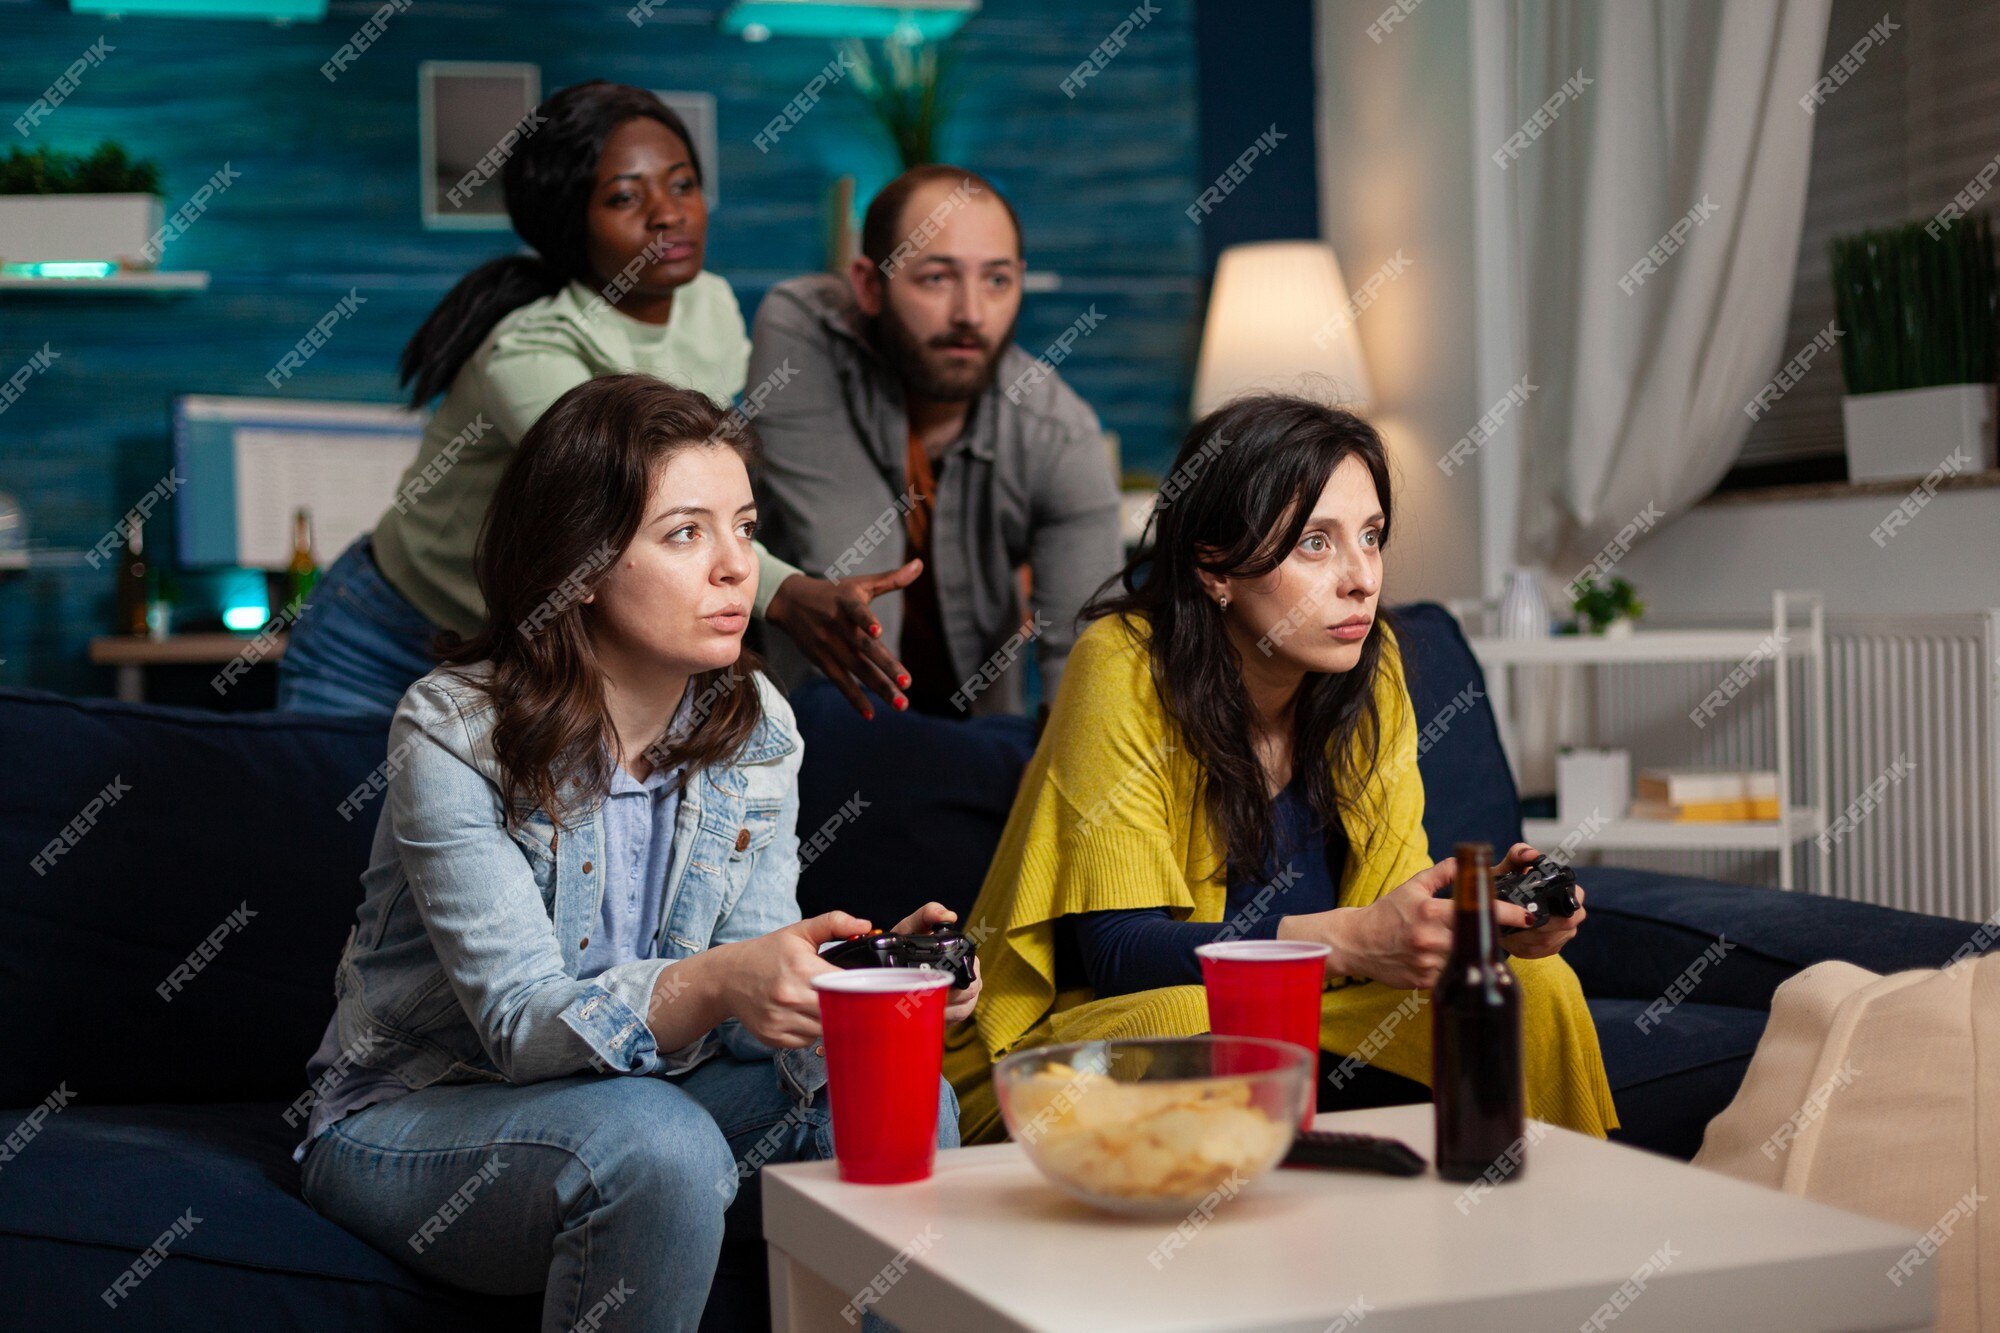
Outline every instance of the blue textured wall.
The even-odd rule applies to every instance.
[[[1229,4],[1205,3],[1195,9],[1194,23],[1201,111],[1197,171],[1204,185],[1215,181],[1273,126],[1284,136],[1269,153],[1252,162],[1248,176],[1203,223],[1204,274],[1212,273],[1216,259],[1229,246],[1253,241],[1320,238],[1317,157],[1314,7],[1303,0],[1234,0]]]
[[[165,267],[210,270],[209,292],[175,299],[0,295],[0,380],[46,343],[61,358],[0,415],[0,487],[23,500],[37,545],[90,547],[168,470],[168,400],[180,392],[270,394],[264,372],[351,286],[367,300],[285,390],[285,397],[394,401],[393,362],[403,342],[444,290],[469,267],[508,248],[508,234],[424,232],[417,213],[417,63],[429,59],[537,61],[545,92],[595,75],[655,88],[710,90],[718,99],[722,205],[712,221],[709,266],[732,280],[748,313],[772,283],[823,262],[822,194],[836,175],[856,173],[865,193],[894,172],[892,149],[854,97],[831,94],[766,156],[751,139],[832,54],[825,42],[784,38],[753,46],[714,31],[720,1],[667,0],[642,31],[626,20],[627,3],[419,0],[333,85],[318,68],[377,5],[335,0],[325,22],[284,28],[240,22],[72,17],[61,0],[0,0],[0,124],[8,142],[78,149],[110,136],[164,167],[169,211],[226,162],[242,175],[167,252]],[[945,157],[979,168],[1009,193],[1024,219],[1030,265],[1059,273],[1062,289],[1029,297],[1018,341],[1037,352],[1094,302],[1104,321],[1062,369],[1123,440],[1127,465],[1161,470],[1184,423],[1202,260],[1200,235],[1182,213],[1199,188],[1194,34],[1187,4],[1168,3],[1074,99],[1058,86],[1133,6],[1065,0],[990,0],[958,40],[960,96],[940,146]],[[108,691],[109,675],[85,662],[85,645],[114,615],[111,574],[77,566],[0,578],[0,682],[83,692]],[[28,140],[13,133],[10,122],[101,35],[115,48]]]

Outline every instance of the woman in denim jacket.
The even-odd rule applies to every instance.
[[[816,946],[870,927],[839,911],[801,922],[796,900],[799,740],[790,708],[741,650],[758,571],[746,449],[728,414],[701,395],[637,374],[593,379],[563,395],[527,434],[500,485],[477,555],[485,629],[404,695],[390,731],[387,793],[356,924],[336,972],[337,1012],[308,1071],[314,1097],[301,1156],[305,1197],[316,1209],[422,1273],[482,1293],[545,1291],[542,1328],[561,1331],[607,1300],[627,1329],[693,1329],[706,1301],[726,1226],[756,1235],[754,1170],[763,1163],[832,1155],[814,974],[826,970]],[[942,1085],[938,1141],[956,1144],[956,1104]],[[895,927],[915,931],[953,918],[931,903]],[[952,1017],[969,1014],[978,983],[953,995]]]

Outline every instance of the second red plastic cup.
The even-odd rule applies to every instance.
[[[1329,946],[1299,941],[1241,940],[1199,946],[1196,951],[1202,966],[1212,1033],[1218,1035],[1273,1038],[1303,1046],[1312,1055],[1312,1081],[1303,1122],[1309,1129],[1316,1110],[1321,1004]]]
[[[841,1179],[855,1183],[888,1184],[928,1179],[935,1161],[945,1011],[951,974],[911,968],[874,968],[821,974],[812,980],[819,997],[828,1075],[834,1145]]]

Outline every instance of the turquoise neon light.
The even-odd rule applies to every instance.
[[[0,276],[58,280],[102,279],[114,276],[118,270],[118,264],[102,261],[49,261],[29,263],[16,263],[0,265]]]
[[[910,41],[941,41],[958,31],[977,8],[976,0],[965,0],[945,6],[909,8],[887,4],[843,3],[833,0],[738,0],[721,17],[721,31],[759,41],[769,36],[877,39],[893,37]]]
[[[248,19],[278,23],[319,21],[326,16],[327,0],[70,0],[70,12],[128,16]]]

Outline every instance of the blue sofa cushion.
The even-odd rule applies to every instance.
[[[1033,724],[1021,717],[984,717],[958,721],[883,710],[865,721],[830,683],[817,678],[800,686],[791,699],[804,742],[798,829],[803,864],[797,893],[804,916],[844,909],[885,930],[926,901],[937,900],[964,916],[970,910],[994,853],[1035,740]]]
[[[1826,897],[1620,867],[1580,867],[1588,920],[1564,952],[1589,998],[1619,997],[1650,1002],[1659,997],[1719,938],[1732,945],[1701,971],[1692,993],[1705,1004],[1768,1009],[1774,989],[1806,965],[1837,958],[1882,974],[1943,965],[1974,936],[1977,927],[1965,922]]]
[[[533,1329],[538,1320],[540,1297],[481,1298],[432,1284],[314,1212],[297,1194],[298,1173],[289,1156],[298,1134],[281,1120],[282,1103],[93,1107],[77,1102],[53,1116],[7,1167],[0,1202],[0,1269],[7,1273],[9,1308],[47,1318],[71,1314],[67,1327],[95,1327],[110,1315],[99,1293],[186,1212],[200,1221],[168,1247],[169,1260],[121,1300],[116,1313],[145,1327],[252,1327]]]
[[[1424,823],[1433,862],[1450,857],[1459,841],[1482,841],[1492,844],[1497,858],[1522,837],[1518,792],[1500,740],[1483,673],[1454,616],[1436,603],[1411,603],[1390,610],[1402,646],[1419,739],[1418,767],[1426,789]]]
[[[1621,1124],[1612,1139],[1687,1160],[1699,1150],[1708,1123],[1736,1094],[1768,1018],[1766,1010],[1687,1001],[1640,1027],[1651,1000],[1593,998],[1588,1001]]]
[[[11,1025],[0,1071],[0,1106],[31,1106],[67,1081],[83,1103],[289,1100],[304,1088],[304,1067],[334,1006],[330,978],[355,910],[380,798],[350,821],[336,813],[341,800],[385,758],[387,721],[211,713],[0,689],[0,751],[11,767],[0,812],[0,1013],[34,1017]],[[124,789],[68,849],[37,874],[30,863],[114,781]],[[219,929],[215,955],[179,989],[157,990]],[[251,913],[230,929],[231,915],[246,905]]]

